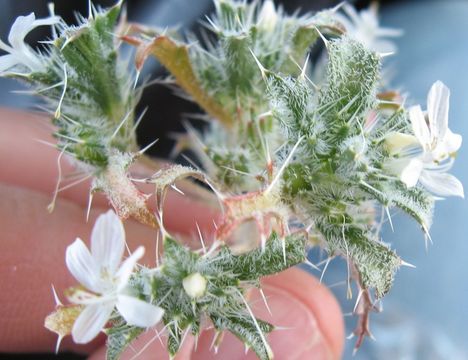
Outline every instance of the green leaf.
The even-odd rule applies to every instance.
[[[337,252],[350,260],[355,266],[360,276],[363,286],[367,289],[371,288],[375,290],[375,294],[376,298],[381,298],[389,291],[393,283],[394,275],[401,264],[401,259],[386,245],[376,239],[376,235],[368,229],[356,226],[354,221],[350,216],[345,217],[344,224],[338,224],[328,221],[317,221],[316,226],[325,239],[328,248],[331,254]]]
[[[268,80],[267,91],[272,105],[275,118],[279,121],[281,125],[288,133],[288,139],[291,141],[301,136],[305,136],[310,139],[314,131],[314,120],[310,109],[314,101],[312,97],[313,93],[307,84],[301,79],[295,79],[291,77],[283,77],[280,75],[268,73]]]
[[[331,119],[338,117],[348,122],[353,117],[364,113],[374,105],[376,101],[376,88],[378,84],[380,68],[380,57],[375,53],[367,49],[360,43],[346,36],[328,42],[329,60],[327,74],[327,85],[320,98],[320,105],[326,106],[330,106],[330,110],[324,113],[324,116]]]
[[[222,39],[222,41],[226,57],[226,62],[227,84],[229,84],[231,95],[236,96],[239,92],[248,93],[252,90],[253,80],[258,76],[259,70],[251,53],[251,49],[252,45],[250,37],[246,35],[241,35],[239,36],[229,36]]]
[[[434,206],[434,197],[422,188],[417,186],[416,187],[408,188],[400,181],[396,180],[390,181],[370,182],[371,186],[361,186],[362,190],[374,196],[379,202],[388,207],[397,206],[414,219],[420,224],[424,231],[428,231],[431,226]]]
[[[256,319],[256,321],[262,333],[259,333],[258,329],[253,319],[247,315],[238,314],[240,315],[237,317],[219,317],[213,314],[210,317],[216,329],[221,331],[224,330],[228,330],[254,351],[260,360],[268,360],[273,359],[273,353],[269,345],[265,340],[265,333],[268,333],[272,331],[274,327],[266,322]]]
[[[112,327],[106,330],[107,336],[107,345],[106,360],[117,360],[130,343],[140,335],[145,329],[126,325],[122,325],[123,321],[122,324]]]
[[[274,232],[266,243],[264,249],[259,248],[251,251],[245,254],[234,256],[229,256],[227,248],[226,248],[224,257],[220,255],[220,266],[236,274],[239,280],[258,280],[260,277],[277,273],[303,262],[306,257],[306,238],[305,234],[301,232],[281,238]]]
[[[183,329],[180,328],[175,324],[168,323],[167,326],[168,339],[167,340],[167,347],[169,354],[173,357],[176,355],[179,350],[182,343],[181,343],[183,336]]]
[[[127,100],[123,98],[121,78],[117,64],[117,49],[114,43],[114,32],[120,7],[116,6],[104,12],[97,13],[94,18],[88,20],[87,24],[77,28],[69,28],[56,42],[56,46],[67,65],[68,70],[73,76],[69,76],[69,88],[75,89],[81,96],[85,96],[96,104],[104,116],[118,124],[126,114],[122,106]]]

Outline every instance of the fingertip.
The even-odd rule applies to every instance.
[[[332,359],[340,359],[343,351],[345,335],[343,315],[339,303],[332,293],[325,285],[321,284],[317,278],[298,268],[291,268],[285,272],[265,278],[264,283],[279,289],[283,289],[293,297],[302,302],[313,315],[317,321],[318,326],[333,355]]]
[[[298,269],[290,269],[282,273],[265,278],[262,282],[262,286],[271,314],[269,312],[259,291],[253,291],[249,297],[249,302],[256,316],[275,325],[276,329],[271,333],[267,337],[276,359],[312,359],[316,360],[341,358],[344,340],[344,326],[340,308],[336,300],[328,289],[311,276]],[[226,332],[216,355],[211,347],[214,331],[204,331],[200,336],[197,350],[192,356],[192,360],[220,359],[257,359],[252,351],[245,352],[244,345],[233,335]]]

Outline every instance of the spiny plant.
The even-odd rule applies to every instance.
[[[304,262],[309,248],[320,245],[331,258],[340,254],[348,263],[348,280],[354,279],[358,286],[356,348],[369,333],[368,318],[376,303],[390,291],[395,273],[405,262],[381,239],[380,230],[385,214],[396,207],[417,221],[428,238],[435,196],[463,196],[463,186],[448,172],[462,139],[447,128],[449,88],[437,81],[429,91],[427,112],[416,106],[406,109],[398,92],[390,91],[381,76],[383,54],[376,51],[380,35],[398,35],[396,30],[376,28],[375,8],[358,15],[349,5],[313,14],[289,15],[269,1],[257,2],[215,0],[215,14],[206,20],[203,39],[132,23],[120,16],[122,2],[106,10],[91,8],[88,18],[79,17],[79,26],[69,26],[53,13],[48,19],[36,20],[33,14],[18,18],[10,31],[10,46],[0,42],[0,47],[8,53],[0,58],[0,74],[27,82],[33,93],[41,97],[52,116],[59,155],[71,160],[86,179],[93,178],[90,193],[104,191],[117,214],[110,212],[98,218],[91,239],[91,254],[78,238],[66,252],[67,266],[81,285],[66,292],[70,305],[57,304],[57,310],[47,317],[45,325],[62,338],[71,333],[75,342],[84,343],[93,339],[103,327],[108,336],[108,359],[115,359],[140,333],[162,321],[169,352],[174,357],[189,332],[197,338],[208,320],[218,332],[217,341],[222,341],[222,331],[231,331],[263,360],[274,357],[266,337],[275,327],[254,316],[245,295],[253,288],[260,288],[260,279]],[[138,161],[145,149],[138,150],[135,139],[136,121],[135,109],[143,87],[136,87],[137,75],[150,55],[165,66],[181,89],[207,113],[208,127],[200,132],[187,125],[187,134],[181,137],[176,149],[191,148],[202,165],[201,170],[174,164],[160,169],[150,178],[139,180],[153,185],[156,199],[155,210],[147,204],[149,194],[140,193],[128,171],[131,164]],[[186,247],[163,228],[163,205],[166,192],[178,180],[190,177],[206,183],[219,202],[222,210],[212,247],[195,251]],[[139,266],[134,273],[133,269],[145,250],[139,248],[119,266],[125,248],[122,220],[130,216],[143,223],[158,228],[163,250],[154,267]],[[54,33],[40,54],[23,43],[27,32],[40,25],[51,25]],[[134,70],[119,54],[123,42],[136,46]],[[321,58],[313,64],[309,59],[309,50],[323,47]],[[238,228],[252,221],[258,230],[246,236]],[[348,281],[348,296],[353,296]]]

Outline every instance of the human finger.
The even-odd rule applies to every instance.
[[[3,167],[0,173],[0,182],[35,190],[48,194],[50,201],[55,190],[58,175],[58,161],[60,152],[53,146],[44,145],[44,143],[55,144],[56,140],[52,137],[53,127],[49,124],[49,120],[40,114],[2,108],[0,112],[0,162]],[[216,216],[217,211],[207,206],[175,191],[170,190],[168,194],[164,209],[164,224],[169,230],[188,235],[196,232],[197,225],[205,232],[214,232],[213,220]],[[84,207],[88,205],[91,178],[84,173],[77,180],[85,180],[60,192],[59,197],[70,200]],[[59,162],[63,176],[76,172],[75,167],[65,157]],[[101,194],[96,194],[93,199],[94,206],[109,207],[108,200]],[[137,170],[147,177],[156,170],[139,166]],[[153,185],[138,185],[147,194],[154,192]],[[152,198],[148,204],[154,208],[155,202]]]

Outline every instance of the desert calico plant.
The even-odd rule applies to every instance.
[[[356,281],[357,348],[369,331],[368,318],[376,303],[391,289],[395,273],[405,263],[381,237],[380,230],[385,214],[396,208],[414,218],[428,239],[435,199],[450,196],[463,196],[463,186],[449,171],[463,139],[448,128],[449,89],[439,80],[430,88],[425,111],[419,106],[406,107],[401,95],[389,88],[381,74],[384,52],[396,49],[388,38],[400,35],[398,30],[379,27],[374,6],[359,13],[347,4],[314,14],[289,15],[269,1],[214,0],[215,12],[204,20],[205,32],[203,38],[128,22],[121,12],[122,2],[106,10],[91,7],[88,17],[79,17],[79,24],[71,27],[52,11],[46,19],[36,19],[34,14],[19,17],[12,26],[7,43],[1,42],[0,73],[26,83],[51,115],[59,161],[70,161],[81,176],[64,185],[60,176],[55,193],[78,182],[91,178],[90,199],[96,190],[105,193],[113,209],[98,218],[91,235],[91,251],[79,238],[66,249],[66,264],[79,285],[66,291],[67,305],[57,300],[57,309],[46,318],[45,326],[59,335],[59,341],[70,333],[76,343],[87,343],[103,330],[108,335],[108,359],[116,359],[144,330],[156,326],[167,339],[168,352],[174,357],[189,333],[197,337],[206,325],[217,330],[216,343],[220,343],[224,330],[234,334],[262,360],[274,357],[267,338],[275,326],[253,316],[247,294],[253,288],[261,288],[260,279],[306,261],[307,250],[318,245],[332,258],[338,254],[348,261],[348,279]],[[150,55],[166,67],[181,90],[205,111],[208,126],[200,132],[187,124],[187,132],[179,136],[176,149],[190,149],[202,165],[197,169],[174,164],[155,169],[153,177],[138,180],[130,174],[130,165],[149,158],[137,147],[135,131],[141,117],[134,111],[144,86],[136,86],[139,72]],[[180,179],[195,179],[211,190],[205,195],[216,199],[221,207],[213,242],[193,251],[163,227],[163,204],[167,191]],[[123,261],[125,237],[122,219],[130,217],[153,227],[162,250],[153,267],[137,265],[145,250],[141,246]],[[40,51],[31,49],[23,40],[36,26],[52,26],[52,37],[43,43]],[[135,46],[134,60],[122,59],[121,44]],[[155,195],[141,192],[134,182],[151,183]],[[319,54],[316,61],[309,61],[310,49]],[[241,231],[247,223],[252,232]]]

